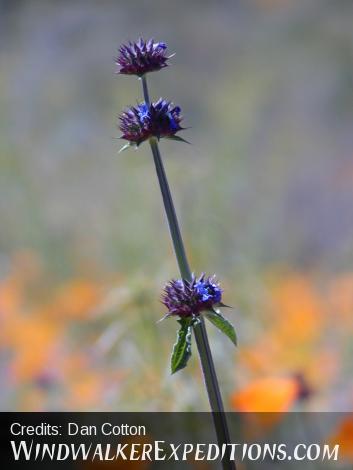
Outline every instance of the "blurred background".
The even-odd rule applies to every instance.
[[[0,5],[0,349],[1,410],[99,410],[180,411],[209,409],[195,349],[189,368],[171,377],[168,362],[176,334],[175,319],[156,324],[165,312],[158,298],[165,281],[178,274],[148,145],[118,155],[121,144],[116,124],[121,109],[141,98],[141,86],[137,79],[113,74],[118,45],[141,36],[167,42],[170,53],[177,52],[169,68],[149,76],[151,96],[169,98],[182,107],[188,129],[183,135],[192,145],[167,142],[160,144],[192,266],[195,272],[216,273],[225,290],[223,300],[234,308],[225,312],[236,328],[240,342],[237,349],[212,327],[208,329],[227,410],[351,410],[353,406],[353,36],[353,3],[349,1],[312,0],[166,1],[1,0]]]

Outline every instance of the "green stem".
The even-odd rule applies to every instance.
[[[206,329],[204,319],[200,315],[200,321],[193,327],[208,397],[214,420],[218,442],[221,444],[226,443],[230,443],[230,438],[221,395]],[[176,214],[168,182],[161,157],[157,140],[152,137],[150,143],[163,200],[175,253],[182,279],[191,280],[192,276],[185,250]],[[146,78],[144,75],[142,78],[144,97],[146,104],[150,103]],[[222,465],[224,470],[235,470],[235,463],[224,458]]]
[[[170,231],[176,257],[181,275],[182,278],[189,281],[192,277],[191,271],[187,260],[184,246],[181,234],[177,220],[176,214],[169,186],[156,139],[151,139],[150,144],[154,160],[156,170],[159,182]]]
[[[148,106],[150,105],[150,101],[148,89],[146,77],[146,75],[143,75],[141,78],[142,81],[143,91],[145,102],[147,105]]]

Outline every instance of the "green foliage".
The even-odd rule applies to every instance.
[[[190,319],[181,319],[177,321],[181,325],[177,337],[177,341],[173,348],[171,360],[171,370],[172,374],[186,367],[188,361],[191,356],[191,323]]]
[[[212,323],[223,333],[235,344],[233,345],[237,345],[237,338],[235,330],[232,324],[218,312],[214,311],[208,311],[205,316]]]
[[[124,147],[121,147],[118,153],[121,153],[128,149],[132,147],[133,146],[129,143],[126,144],[122,146]]]
[[[166,137],[167,139],[185,143],[190,144],[190,142],[189,142],[185,139],[181,137],[176,135],[174,135]]]

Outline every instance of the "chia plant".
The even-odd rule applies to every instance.
[[[146,41],[140,39],[136,42],[131,42],[119,48],[119,54],[115,61],[117,68],[115,73],[137,76],[142,84],[144,101],[125,109],[119,117],[119,128],[122,134],[121,138],[127,141],[120,151],[125,150],[130,147],[138,148],[143,142],[148,141],[151,149],[175,253],[181,277],[170,281],[164,287],[161,300],[167,310],[164,318],[176,317],[179,324],[179,329],[171,358],[171,372],[174,373],[186,367],[191,354],[192,331],[194,333],[204,379],[213,416],[218,440],[221,444],[230,442],[229,433],[219,386],[208,338],[204,318],[208,320],[230,339],[236,345],[236,334],[233,326],[221,313],[220,308],[227,307],[222,301],[222,290],[215,276],[207,277],[204,273],[197,277],[191,270],[187,258],[169,186],[159,148],[159,141],[164,138],[185,142],[177,133],[183,130],[181,108],[162,98],[152,102],[149,95],[146,75],[150,72],[158,71],[168,66],[168,62],[172,55],[167,56],[167,45],[162,42],[156,42],[152,39]],[[224,469],[235,469],[235,463],[225,459],[222,463]]]

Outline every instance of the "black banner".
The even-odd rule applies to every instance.
[[[84,470],[125,469],[198,469],[202,470],[222,468],[226,461],[234,461],[239,470],[274,469],[352,469],[349,450],[349,440],[353,438],[349,433],[349,423],[353,421],[353,413],[230,413],[226,415],[230,429],[231,443],[217,443],[214,427],[214,416],[209,413],[13,413],[0,413],[1,425],[1,453],[2,469],[79,469]]]

